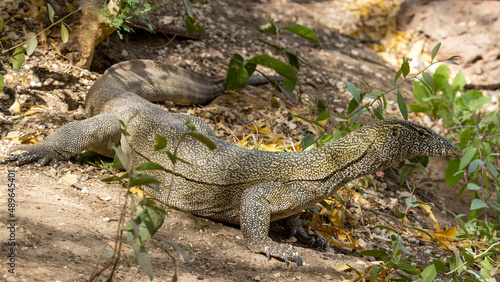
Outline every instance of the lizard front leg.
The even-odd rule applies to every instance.
[[[246,189],[242,194],[240,219],[241,223],[241,229],[247,245],[251,250],[257,253],[265,253],[269,261],[271,256],[283,259],[288,267],[289,263],[289,259],[295,261],[298,266],[302,265],[302,259],[298,252],[289,244],[275,242],[268,236],[273,205],[270,200],[273,196],[268,193],[280,193],[281,184],[273,183],[262,183]]]
[[[53,166],[57,166],[58,161],[67,159],[81,153],[86,150],[95,152],[105,156],[112,157],[114,153],[113,147],[119,144],[121,134],[120,129],[120,123],[117,117],[111,113],[102,113],[102,114],[83,120],[73,122],[66,124],[51,134],[43,141],[30,146],[23,145],[14,147],[13,150],[26,150],[26,152],[8,157],[1,161],[1,163],[11,162],[15,161],[17,166],[29,163],[36,162],[38,166],[43,166],[49,164]]]

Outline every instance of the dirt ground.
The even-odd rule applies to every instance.
[[[376,91],[392,88],[395,69],[361,40],[338,32],[352,21],[352,10],[342,1],[231,1],[207,1],[192,5],[208,35],[202,40],[187,40],[137,31],[120,40],[116,33],[97,47],[91,71],[74,68],[49,45],[41,45],[27,61],[19,73],[4,67],[5,89],[0,95],[0,159],[7,155],[8,147],[16,140],[42,139],[63,124],[73,120],[83,119],[84,98],[87,90],[106,68],[120,61],[139,58],[153,59],[187,68],[208,78],[218,78],[224,76],[228,60],[235,51],[248,56],[271,53],[268,47],[254,39],[275,40],[257,29],[271,18],[280,26],[296,23],[311,27],[318,35],[322,44],[314,44],[288,33],[280,34],[281,43],[315,67],[301,69],[300,80],[317,83],[320,93],[308,88],[303,102],[290,102],[269,86],[249,87],[236,91],[229,91],[206,106],[179,107],[166,103],[165,108],[170,111],[191,113],[201,117],[213,126],[219,138],[235,143],[250,134],[254,140],[268,140],[247,127],[262,121],[268,123],[273,134],[283,134],[282,139],[298,142],[304,134],[315,133],[314,129],[300,122],[297,128],[285,127],[281,118],[289,112],[313,116],[305,111],[316,96],[323,100],[332,114],[345,112],[350,96],[346,87],[347,80],[363,89],[363,79]],[[111,175],[105,171],[73,159],[62,163],[56,168],[48,167],[0,165],[0,237],[2,241],[0,261],[0,279],[7,281],[84,281],[102,264],[101,254],[114,247],[125,191],[120,184],[105,184],[99,180]],[[239,228],[199,218],[203,229],[197,230],[193,221],[183,213],[171,211],[163,227],[148,245],[157,281],[170,281],[176,270],[180,281],[206,280],[211,281],[337,281],[355,277],[355,273],[344,269],[347,264],[361,271],[373,263],[369,258],[331,248],[324,251],[309,249],[294,242],[304,261],[302,268],[292,264],[288,267],[281,261],[273,258],[269,262],[264,255],[252,253],[244,244]],[[390,233],[375,227],[380,224],[394,226],[394,205],[402,209],[408,191],[397,183],[398,168],[375,175],[378,191],[368,186],[364,195],[368,202],[357,220],[347,221],[345,227],[363,248],[371,249],[379,245],[389,248]],[[443,178],[447,159],[432,158],[426,174],[416,177],[417,199],[436,205],[433,211],[441,227],[456,226],[455,215],[468,212],[469,200],[465,197],[456,202],[459,185],[448,188]],[[424,48],[428,53],[440,38],[425,33],[425,22],[434,18],[421,15],[429,12],[429,6],[448,1],[410,1],[412,14],[406,17],[408,26],[425,42]],[[406,248],[417,257],[411,261],[425,267],[435,258],[443,258],[451,253],[421,237],[404,232]],[[10,273],[7,259],[10,217],[7,207],[9,177],[13,176],[15,185],[15,241],[17,246],[15,276]],[[134,260],[132,247],[124,244],[123,259],[116,271],[116,281],[149,281]],[[475,57],[452,71],[466,70],[475,75],[470,83],[481,84],[499,83],[484,75],[493,65]],[[154,16],[182,26],[184,10],[179,1],[165,1],[155,10]],[[11,16],[5,23],[12,29],[3,31],[22,34],[22,23],[14,15],[27,7],[14,0],[2,4],[2,17]],[[414,209],[410,215],[410,225],[434,231],[433,223],[421,209]],[[456,13],[440,14],[440,20],[451,22],[460,17],[473,22],[475,15],[465,11],[485,11],[478,9],[459,9]],[[436,121],[412,113],[409,118],[445,134],[446,130]],[[190,259],[188,264],[169,246],[162,243],[161,238],[174,241],[186,251]],[[498,14],[485,23],[491,32],[488,38],[498,36],[494,28],[499,21]],[[487,32],[479,20],[465,33],[474,33],[474,28]],[[77,176],[77,182],[71,185],[65,183],[64,175]],[[497,46],[489,49],[488,54],[498,61]],[[498,91],[488,91],[495,98],[492,106],[498,107]],[[411,19],[419,19],[424,27],[420,29],[411,24]],[[175,265],[163,249],[168,249],[176,259]],[[397,107],[394,95],[390,101],[393,112]],[[464,49],[455,51],[467,59]],[[499,11],[497,4],[487,11]],[[370,122],[369,118],[362,116],[362,122]],[[360,209],[352,208],[353,215]],[[409,83],[405,90],[412,91]]]

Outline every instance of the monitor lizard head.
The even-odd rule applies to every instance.
[[[380,164],[381,169],[395,165],[402,161],[418,156],[449,156],[457,150],[448,139],[440,135],[428,128],[408,121],[402,120],[390,119],[365,126],[361,128],[371,133],[367,135],[373,137],[368,153],[373,156]]]

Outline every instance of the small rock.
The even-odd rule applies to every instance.
[[[406,198],[411,196],[411,193],[406,191],[404,191],[400,193],[400,198]]]
[[[13,41],[17,40],[19,37],[19,35],[17,33],[13,32],[9,32],[7,35],[8,38]]]
[[[411,237],[407,239],[408,241],[408,242],[416,244],[419,243],[419,240],[415,238]]]
[[[261,281],[261,280],[260,276],[256,276],[252,278],[252,280],[257,281]]]

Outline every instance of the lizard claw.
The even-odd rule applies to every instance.
[[[299,253],[297,252],[293,253],[293,256],[295,261],[297,265],[298,266],[302,266],[303,264],[302,258],[301,257]]]
[[[289,261],[287,256],[286,253],[283,253],[283,259],[286,264],[286,266],[289,266]]]
[[[269,247],[266,246],[265,249],[266,255],[269,262],[271,259],[270,250],[269,252]]]

